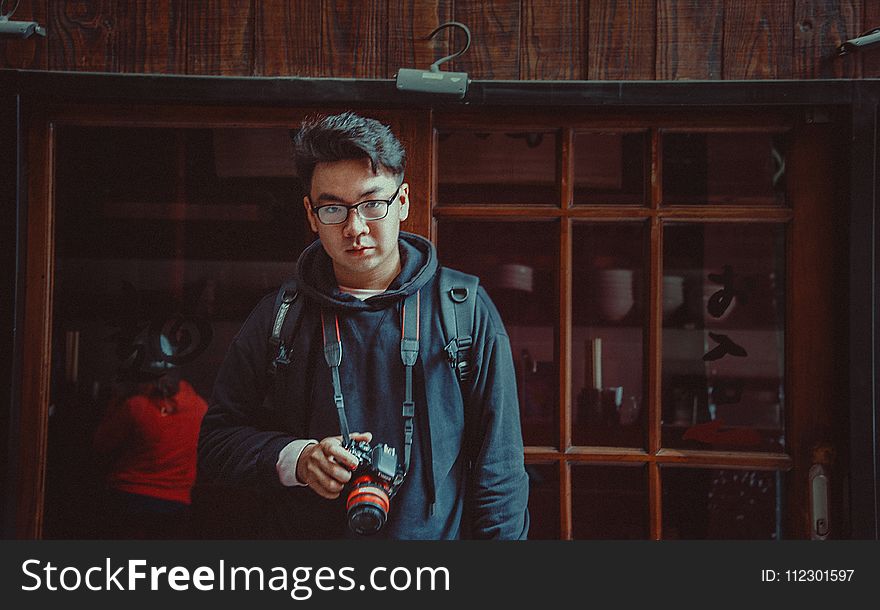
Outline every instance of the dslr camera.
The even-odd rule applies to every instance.
[[[346,503],[348,523],[351,530],[362,535],[371,535],[379,531],[386,521],[390,505],[390,499],[396,494],[403,482],[405,474],[398,461],[395,448],[383,443],[371,447],[367,441],[352,442],[346,449],[359,460],[359,464],[353,471]]]

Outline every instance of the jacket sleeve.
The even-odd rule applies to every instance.
[[[198,482],[204,484],[244,487],[280,486],[275,466],[279,453],[295,437],[279,430],[278,423],[264,403],[266,388],[267,343],[274,299],[269,295],[254,309],[233,341],[218,372],[210,402],[201,424],[198,447]]]
[[[529,480],[524,465],[524,456],[515,373],[509,339],[491,302],[481,288],[480,292],[488,306],[486,324],[480,324],[485,334],[475,345],[483,347],[475,353],[477,370],[471,395],[472,406],[476,406],[479,418],[477,443],[479,448],[475,462],[470,486],[472,513],[472,536],[479,539],[526,539],[529,524],[528,505]]]

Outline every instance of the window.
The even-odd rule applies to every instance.
[[[805,126],[786,113],[747,117],[719,112],[689,116],[685,130],[682,114],[599,116],[592,120],[566,112],[486,114],[438,115],[435,120],[436,192],[436,242],[442,263],[478,275],[504,318],[515,360],[527,466],[532,482],[531,514],[535,538],[777,538],[787,535],[783,519],[794,461],[788,426],[812,407],[791,405],[788,353],[792,345],[790,311],[793,218],[820,203],[798,187],[806,181]]]

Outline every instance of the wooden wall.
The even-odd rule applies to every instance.
[[[13,19],[37,21],[49,30],[46,38],[0,40],[0,67],[45,70],[230,75],[390,78],[399,67],[427,67],[436,59],[452,52],[453,29],[445,29],[432,41],[426,37],[437,24],[454,19],[466,23],[474,34],[470,51],[444,68],[466,71],[475,79],[794,79],[880,77],[880,49],[853,56],[835,57],[838,44],[880,24],[880,2],[874,0],[192,0],[21,0]]]

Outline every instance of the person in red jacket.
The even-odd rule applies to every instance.
[[[127,539],[182,539],[191,537],[189,525],[192,486],[195,479],[198,434],[202,418],[207,409],[207,404],[187,381],[181,379],[176,369],[168,369],[159,376],[136,384],[134,393],[110,405],[95,432],[94,445],[96,452],[107,461],[107,508],[106,523],[108,538]]]

